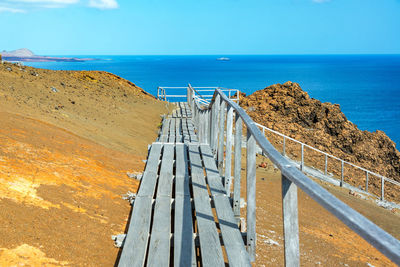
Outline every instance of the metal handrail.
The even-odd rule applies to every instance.
[[[325,165],[324,174],[327,174],[327,157],[337,160],[341,162],[344,169],[344,164],[346,164],[362,171],[366,173],[366,178],[365,191],[368,192],[368,177],[371,175],[375,176],[381,179],[381,195],[380,199],[384,201],[384,187],[385,189],[384,182],[386,181],[395,185],[400,186],[400,183],[394,180],[359,166],[353,163],[346,161],[328,153],[306,144],[300,141],[278,132],[258,123],[255,123],[259,128],[263,129],[263,134],[266,130],[280,136],[283,138],[283,152],[285,157],[285,149],[286,139],[292,141],[301,145],[301,154],[303,155],[301,161],[300,166],[304,168],[304,148],[306,147],[321,154],[325,155]],[[340,185],[343,186],[343,177],[342,175]],[[344,170],[342,168],[341,173],[344,173]]]
[[[190,87],[195,91],[194,95],[199,96],[204,102],[204,104],[208,104],[213,96],[213,94],[210,94],[204,95],[199,92],[213,92],[217,89],[221,89],[223,92],[227,92],[230,98],[238,103],[239,103],[239,97],[240,99],[239,91],[238,89],[234,89],[224,88],[215,86],[213,87]],[[159,86],[157,89],[157,99],[164,101],[167,101],[167,98],[186,98],[187,94],[186,89],[189,87],[169,87]],[[186,93],[182,94],[178,94],[180,93],[175,94],[167,95],[165,89],[176,89],[180,90]],[[234,96],[236,93],[236,98],[232,98],[231,96]],[[235,92],[232,95],[231,92]],[[184,89],[186,90],[181,90]]]
[[[239,138],[237,136],[239,131],[241,137],[241,127],[242,121],[247,127],[247,165],[246,169],[247,173],[246,179],[247,185],[247,238],[248,250],[251,260],[255,259],[255,167],[255,148],[256,142],[266,156],[282,171],[282,191],[285,249],[285,266],[298,266],[300,256],[299,252],[297,186],[313,199],[395,263],[400,265],[400,242],[395,238],[337,198],[311,179],[303,174],[296,166],[278,152],[262,133],[258,126],[240,106],[228,98],[220,89],[216,89],[213,97],[207,106],[201,105],[194,96],[193,90],[189,84],[188,89],[188,100],[191,107],[195,122],[197,124],[200,141],[209,143],[217,157],[218,166],[221,174],[225,160],[225,186],[230,181],[232,124],[233,112],[236,120],[235,127],[240,126],[235,132],[235,162],[240,162],[240,153],[237,160],[236,142]],[[226,159],[224,159],[225,106],[227,106]],[[236,176],[241,174],[236,172],[237,168],[235,164],[234,209],[237,203]],[[230,182],[226,187],[227,194],[230,194]]]

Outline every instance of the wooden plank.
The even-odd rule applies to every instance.
[[[167,135],[169,131],[169,128],[170,120],[171,119],[167,118],[163,120],[162,127],[161,135]]]
[[[245,247],[241,234],[228,197],[224,193],[225,189],[218,172],[218,170],[212,155],[211,148],[206,145],[200,145],[201,152],[207,176],[207,180],[210,188],[211,194],[215,207],[220,227],[224,244],[228,258],[229,264],[231,266],[251,266],[250,259]]]
[[[150,229],[150,225],[152,206],[152,197],[136,197],[130,222],[127,234],[124,242],[124,246],[121,255],[118,266],[123,267],[138,267],[144,265],[146,253],[149,234]]]
[[[150,240],[149,252],[147,262],[147,266],[168,266],[170,259],[170,245],[171,223],[171,202],[172,190],[173,172],[175,148],[173,144],[167,144],[163,146],[163,153],[158,184],[157,194],[153,220],[152,230]]]
[[[187,123],[188,119],[183,119],[183,125],[182,123],[183,133],[183,142],[190,142],[190,135],[188,129],[188,125]]]
[[[175,206],[174,229],[174,266],[178,267],[196,266],[196,255],[193,235],[192,208],[190,197],[190,195],[188,165],[187,154],[187,145],[177,144],[176,147],[176,166],[175,189]]]
[[[182,142],[182,128],[181,124],[182,120],[182,117],[180,117],[180,118],[176,120],[175,131],[175,136],[176,140],[174,141],[178,142]]]
[[[147,266],[169,266],[170,258],[170,245],[171,223],[171,196],[158,196],[156,200],[152,229],[150,240],[149,252],[147,259]]]
[[[158,183],[157,198],[160,196],[167,196],[171,197],[172,188],[173,176],[174,157],[175,149],[173,144],[165,144],[163,148],[163,154],[161,163],[160,172]]]
[[[159,162],[162,146],[161,144],[153,144],[150,149],[150,150],[146,166],[140,186],[139,191],[134,203],[133,210],[124,246],[119,263],[119,266],[143,266],[145,259],[149,234],[152,208],[152,201],[154,193],[157,176]]]
[[[199,236],[202,264],[204,266],[224,266],[223,256],[220,242],[209,199],[209,195],[205,181],[202,164],[200,157],[198,145],[189,144],[189,156],[191,169],[192,179],[193,196],[196,213],[197,224]]]
[[[198,139],[194,131],[194,127],[193,122],[191,119],[187,121],[188,123],[188,129],[190,136],[190,138],[191,142],[198,142]]]
[[[145,196],[152,197],[154,196],[154,192],[157,179],[158,167],[160,157],[162,146],[161,144],[152,144],[147,161],[146,167],[142,178],[138,194],[137,196]]]

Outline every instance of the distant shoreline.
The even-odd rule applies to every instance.
[[[88,58],[80,58],[58,57],[38,56],[27,57],[9,56],[3,56],[2,59],[7,61],[16,62],[14,61],[31,62],[81,62],[98,60],[100,59]]]

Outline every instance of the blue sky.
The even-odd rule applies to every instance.
[[[38,54],[47,55],[127,55],[158,54],[173,55],[186,54],[190,55],[201,54],[345,54],[400,54],[400,0],[203,0],[0,0],[0,50],[10,50],[26,47]]]

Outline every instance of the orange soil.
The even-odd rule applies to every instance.
[[[143,167],[142,157],[108,149],[66,131],[38,121],[7,113],[1,112],[2,129],[0,129],[0,219],[2,223],[0,230],[0,266],[20,261],[35,265],[47,262],[52,264],[67,263],[74,265],[113,265],[119,250],[114,248],[110,236],[124,231],[130,208],[129,203],[120,197],[129,190],[135,192],[138,182],[126,176],[126,172],[134,170],[140,171]]]
[[[368,262],[374,266],[397,266],[382,254],[337,219],[302,191],[298,190],[299,205],[300,257],[302,266],[346,266],[366,266]],[[257,168],[257,214],[257,251],[256,266],[283,266],[284,262],[281,187],[281,178],[280,173],[267,159],[257,155],[257,162],[267,162],[267,168]],[[324,187],[340,199],[384,229],[395,237],[400,239],[400,215],[379,207],[372,202],[359,199],[349,194],[347,190],[320,183]],[[243,191],[242,195],[245,195],[245,183],[243,183]],[[271,240],[278,242],[278,245],[272,244]],[[245,177],[244,171],[241,177]]]

